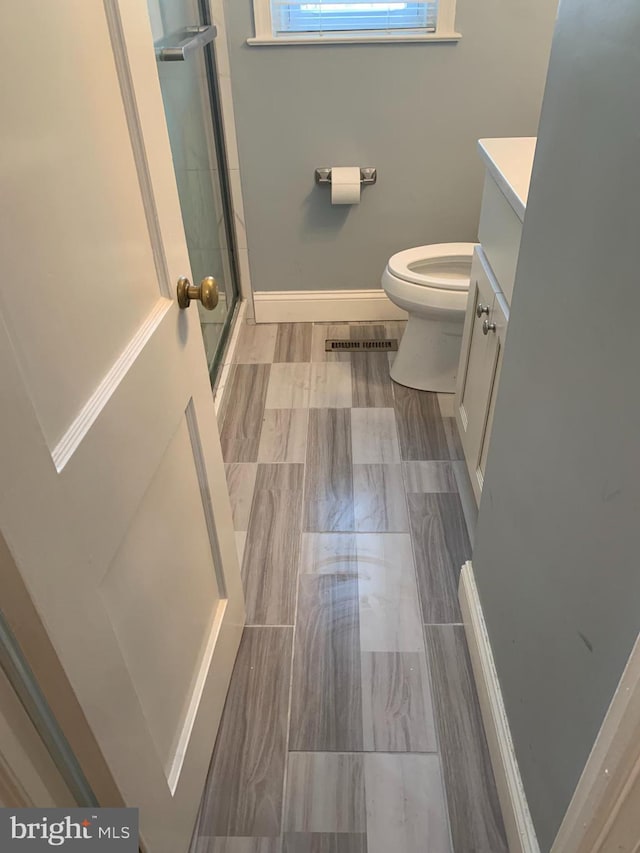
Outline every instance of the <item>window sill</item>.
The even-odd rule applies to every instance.
[[[354,33],[342,36],[335,35],[319,36],[315,34],[311,36],[252,37],[247,39],[247,44],[251,46],[267,46],[308,45],[371,44],[422,43],[456,43],[462,38],[461,33],[451,32],[449,33],[432,33],[424,35],[411,35],[407,34],[397,35],[362,35]]]

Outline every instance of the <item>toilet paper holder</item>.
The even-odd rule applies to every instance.
[[[376,183],[377,179],[377,169],[373,167],[360,167],[360,181],[362,185],[372,185]],[[332,169],[329,167],[315,168],[315,182],[320,185],[331,184],[331,177]]]

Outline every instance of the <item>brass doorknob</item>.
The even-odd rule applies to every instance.
[[[213,276],[208,276],[202,279],[198,286],[193,286],[187,277],[180,277],[177,286],[177,300],[180,308],[184,309],[188,308],[192,300],[200,300],[205,310],[212,310],[216,308],[219,299],[217,283]]]

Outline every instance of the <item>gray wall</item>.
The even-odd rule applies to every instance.
[[[483,171],[475,147],[478,137],[536,135],[537,126],[557,0],[458,0],[457,27],[464,37],[457,45],[422,44],[279,47],[248,47],[244,40],[253,33],[251,0],[228,0],[226,8],[232,78],[253,287],[258,291],[377,287],[388,256],[401,249],[425,243],[476,240]],[[313,186],[314,167],[332,165],[375,165],[379,171],[378,185],[364,189],[360,207],[330,207],[328,189]]]
[[[548,851],[576,785],[640,627],[640,353],[638,348],[640,313],[640,85],[640,5],[634,0],[608,5],[604,16],[601,0],[562,0],[542,115],[484,489],[479,516],[473,563],[525,788],[543,851]]]

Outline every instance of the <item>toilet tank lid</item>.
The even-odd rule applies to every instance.
[[[450,290],[468,290],[472,257],[477,243],[448,243],[446,244],[432,244],[404,250],[392,256],[388,263],[389,271],[396,277],[412,283],[435,288]]]

